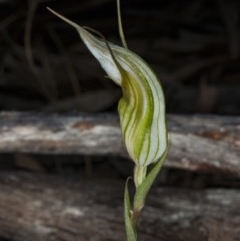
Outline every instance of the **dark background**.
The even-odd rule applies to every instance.
[[[118,101],[121,95],[121,89],[105,77],[105,73],[83,44],[75,30],[46,10],[48,6],[79,24],[91,27],[101,32],[110,41],[120,45],[117,26],[116,2],[112,0],[83,0],[79,1],[71,0],[44,0],[34,1],[0,0],[0,111],[69,112],[116,112]],[[209,1],[205,0],[173,1],[149,0],[122,0],[122,11],[123,25],[129,48],[146,60],[156,72],[160,79],[165,92],[168,113],[236,115],[240,115],[240,66],[239,56],[240,50],[239,1],[221,0]],[[112,157],[52,156],[26,155],[16,153],[0,155],[0,169],[20,169],[43,172],[90,175],[124,178],[132,173],[132,167],[130,161]],[[164,169],[158,183],[168,185],[197,187],[214,186],[239,186],[239,180],[234,180],[211,173],[202,174],[179,171],[172,169]]]

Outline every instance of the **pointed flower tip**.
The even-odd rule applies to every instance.
[[[134,162],[138,165],[142,166],[146,166],[157,161],[163,154],[167,147],[167,132],[165,118],[165,104],[163,91],[159,81],[152,69],[137,55],[125,48],[123,48],[113,44],[107,44],[105,41],[94,36],[85,29],[52,10],[48,8],[51,12],[77,29],[81,38],[92,54],[93,54],[107,74],[113,81],[122,87],[123,92],[123,96],[120,101],[118,107],[123,137],[127,149]]]
[[[70,25],[77,29],[79,26],[77,24],[66,18],[62,15],[58,13],[52,9],[48,7],[47,8],[48,10],[56,16],[58,17]]]

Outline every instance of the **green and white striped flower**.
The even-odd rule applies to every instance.
[[[109,77],[111,79],[117,84],[121,86],[123,92],[123,96],[119,103],[118,109],[120,117],[123,138],[128,152],[130,156],[136,164],[136,166],[145,167],[159,160],[165,151],[168,143],[167,136],[167,132],[165,118],[165,107],[163,91],[158,78],[146,62],[134,53],[126,48],[110,43],[109,44],[103,39],[96,37],[89,32],[87,28],[82,27],[69,20],[55,12],[50,10],[56,15],[74,27],[78,32],[82,40],[98,61]]]
[[[120,9],[120,0],[117,0],[119,29],[122,42],[124,47],[120,47],[108,42],[98,33],[102,38],[97,38],[89,32],[95,32],[97,31],[82,27],[49,9],[56,15],[74,27],[79,33],[81,38],[90,51],[95,57],[106,72],[109,78],[122,87],[123,94],[118,107],[123,137],[128,153],[135,163],[134,176],[134,181],[136,189],[132,204],[131,203],[128,188],[128,180],[126,183],[124,195],[124,212],[126,233],[127,241],[137,241],[137,225],[140,214],[144,206],[145,200],[148,193],[161,168],[162,164],[166,157],[167,153],[168,139],[165,118],[165,105],[163,92],[159,80],[147,63],[134,53],[128,50],[122,29]],[[152,169],[147,173],[147,166],[155,162]]]

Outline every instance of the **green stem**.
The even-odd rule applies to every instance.
[[[132,214],[130,198],[128,188],[128,182],[130,178],[128,178],[125,185],[124,198],[124,215],[125,225],[126,235],[127,241],[137,241],[137,234],[135,226],[133,223],[132,218]]]
[[[145,200],[150,189],[159,172],[166,157],[168,148],[166,149],[162,157],[155,164],[151,170],[147,173],[147,167],[144,167],[136,165],[134,171],[134,180],[136,188],[135,195],[134,193],[133,205],[131,205],[128,189],[127,185],[129,179],[127,180],[125,188],[124,204],[125,218],[125,222],[127,241],[137,241],[137,225],[143,208],[145,203]]]
[[[136,189],[139,187],[145,178],[147,173],[147,167],[138,165],[135,165],[134,172],[134,181]]]

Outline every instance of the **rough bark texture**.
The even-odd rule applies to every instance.
[[[116,155],[127,156],[122,140],[118,117],[114,115],[107,114],[103,115],[90,115],[76,114],[68,115],[46,114],[8,112],[0,114],[0,152],[13,152],[65,154],[108,155]],[[170,151],[166,165],[193,170],[219,170],[228,173],[240,174],[240,117],[202,116],[169,115],[167,120],[170,134]]]
[[[84,241],[124,241],[123,209],[122,204],[124,183],[112,180],[87,180],[77,177],[52,176],[41,174],[18,173],[0,173],[0,236],[15,241],[54,241],[58,240],[71,241],[77,240]],[[140,240],[163,241],[239,241],[240,233],[240,214],[239,205],[240,195],[239,191],[215,189],[201,191],[160,188],[155,188],[150,195],[140,223]]]

